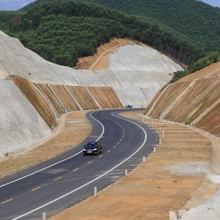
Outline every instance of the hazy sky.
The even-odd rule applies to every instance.
[[[0,0],[0,10],[17,10],[28,4],[32,2],[34,2],[34,0]],[[213,6],[218,7],[220,8],[220,0],[201,0],[204,2]]]

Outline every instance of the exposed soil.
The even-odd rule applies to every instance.
[[[52,111],[49,106],[48,102],[45,101],[35,88],[33,84],[27,80],[23,78],[18,76],[15,76],[11,78],[17,86],[30,102],[38,112],[50,128],[56,127],[57,123],[56,119]]]
[[[95,70],[106,69],[108,66],[108,58],[107,53],[108,53],[113,50],[122,45],[130,44],[134,44],[134,42],[130,40],[126,39],[117,39],[115,38],[110,41],[110,42],[100,46],[100,47],[97,48],[97,52],[94,56],[90,56],[82,58],[79,58],[78,62],[75,68],[76,69],[91,69]]]
[[[68,91],[65,86],[61,85],[50,85],[51,88],[65,108],[68,112],[75,111],[79,111],[80,109],[77,105],[75,101],[74,99],[73,101],[73,99]]]
[[[220,107],[220,103],[214,108],[195,125],[202,128],[202,129],[207,131],[213,134],[217,137],[220,137],[220,130],[219,117]],[[207,121],[211,122],[212,123],[207,123]]]
[[[59,101],[53,92],[50,86],[46,84],[47,85],[39,84],[35,84],[35,87],[51,102],[49,103],[53,103],[53,105],[56,115],[58,118],[63,114],[65,114],[65,109],[64,107]]]
[[[85,57],[81,58],[78,59],[78,62],[74,68],[77,69],[90,69],[94,71],[96,70],[100,70],[107,69],[109,65],[109,61],[108,57],[109,53],[116,51],[121,46],[128,44],[135,44],[140,45],[145,47],[149,47],[149,46],[142,43],[143,42],[128,40],[130,39],[124,39],[112,38],[109,43],[104,44],[97,48],[97,53],[92,56]],[[173,58],[168,56],[171,59],[178,64],[184,68],[188,68],[187,67],[185,64],[181,63]]]
[[[94,97],[98,102],[100,105],[102,109],[111,108],[123,108],[123,107],[120,101],[111,87],[89,87],[90,92],[92,93]]]
[[[211,77],[215,76],[219,76],[220,74],[220,62],[216,63],[215,63],[200,70],[192,74],[188,75],[185,77],[184,77],[177,81],[179,82],[184,81],[191,81],[198,78]]]
[[[90,94],[89,96],[88,88],[81,86],[76,87],[68,86],[67,87],[71,94],[76,100],[82,108],[84,110],[94,109],[98,109],[97,103],[96,105],[94,98],[93,100]]]
[[[151,117],[155,118],[163,113],[162,110],[163,110],[169,107],[175,99],[179,95],[187,88],[188,82],[185,82],[181,83],[176,83],[169,85],[168,91],[167,89],[166,92],[162,94],[159,101],[153,110],[151,114]],[[155,102],[151,102],[152,105]],[[149,107],[146,108],[149,109]],[[155,98],[154,100],[156,100]]]
[[[219,88],[220,80],[220,62],[211,65],[193,74],[187,76],[183,78],[172,84],[170,84],[162,90],[155,96],[153,100],[144,112],[144,114],[156,119],[158,117],[165,120],[194,125],[196,127],[210,133],[216,137],[220,137],[220,127],[219,123],[220,117],[219,111],[220,107],[220,103],[219,96],[220,92]]]

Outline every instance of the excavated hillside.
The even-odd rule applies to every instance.
[[[91,197],[75,206],[51,218],[51,220],[55,220],[64,219],[68,220],[77,219],[83,220],[108,219],[116,219],[121,220],[125,219],[172,220],[205,220],[210,219],[215,220],[219,220],[219,200],[220,191],[219,160],[220,140],[215,132],[211,134],[213,128],[209,130],[207,128],[213,125],[218,124],[220,116],[216,117],[216,123],[213,119],[207,121],[206,114],[211,115],[216,112],[215,107],[219,102],[219,71],[220,63],[216,63],[208,67],[182,79],[175,83],[163,87],[155,97],[145,111],[138,114],[130,113],[123,113],[124,116],[138,120],[151,126],[160,134],[161,141],[157,147],[155,152],[148,157],[146,163],[143,163],[125,177],[118,181],[99,193],[97,198]],[[201,119],[204,123],[203,127],[198,126]]]
[[[97,48],[97,52],[95,55],[81,58],[79,58],[77,65],[74,67],[77,69],[89,69],[98,70],[107,69],[109,65],[108,57],[108,53],[120,47],[121,46],[128,44],[134,44],[134,42],[130,40],[126,39],[117,39],[115,38],[110,41],[110,42],[100,46],[101,47]]]
[[[62,115],[68,112],[84,110],[99,109],[100,105],[102,109],[111,108],[121,108],[123,107],[113,90],[109,87],[93,87],[79,88],[75,86],[51,85],[38,84],[32,83],[25,79],[18,76],[15,76],[11,78],[13,82],[17,85],[20,90],[35,108],[39,114],[50,128],[57,126],[58,120]],[[81,106],[77,99],[82,102],[83,106]]]
[[[114,39],[109,43],[100,47],[94,57],[80,59],[77,69],[57,65],[49,62],[40,57],[34,52],[27,49],[16,39],[8,36],[4,33],[0,31],[0,100],[0,122],[2,125],[0,131],[1,142],[0,143],[0,160],[6,159],[10,155],[14,155],[33,148],[48,140],[53,136],[56,129],[60,122],[62,116],[74,111],[80,111],[115,108],[123,108],[130,103],[135,107],[146,107],[160,88],[164,86],[172,78],[172,73],[183,68],[172,60],[152,48],[124,39]]]
[[[151,126],[160,134],[161,140],[155,153],[151,154],[147,161],[129,174],[127,178],[122,179],[99,194],[98,198],[90,198],[67,211],[53,217],[53,219],[59,219],[72,220],[72,216],[76,219],[111,219],[150,219],[154,220],[173,219],[203,219],[197,216],[192,218],[199,209],[200,216],[204,216],[204,211],[212,206],[212,220],[216,220],[217,205],[219,201],[220,171],[220,131],[219,118],[220,92],[219,88],[220,80],[220,62],[207,67],[172,84],[167,84],[172,76],[172,72],[183,69],[168,58],[149,47],[126,40],[115,39],[98,49],[98,53],[93,57],[81,59],[76,67],[78,70],[60,66],[47,62],[31,51],[23,47],[18,40],[11,38],[0,31],[0,48],[2,52],[0,56],[0,117],[1,129],[0,158],[8,158],[1,163],[0,177],[11,174],[57,155],[79,144],[91,132],[91,126],[84,117],[84,111],[111,108],[123,108],[126,104],[131,103],[136,107],[147,107],[145,111],[138,114],[127,113],[123,115],[138,120]],[[36,149],[15,157],[11,155],[32,149]],[[88,216],[94,209],[96,212]],[[38,155],[44,155],[43,159]]]
[[[170,121],[177,122],[185,124],[194,126],[210,133],[216,136],[216,137],[220,137],[220,116],[219,112],[220,108],[220,91],[219,87],[220,83],[220,61],[207,67],[193,74],[187,76],[172,84],[169,84],[160,91],[147,108],[143,114],[153,118],[157,118]]]

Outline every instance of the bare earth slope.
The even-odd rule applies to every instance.
[[[90,69],[97,70],[106,69],[109,65],[108,58],[107,53],[108,55],[108,52],[112,51],[123,45],[128,44],[134,44],[134,42],[126,39],[117,39],[115,38],[110,41],[110,42],[100,46],[97,50],[97,52],[94,56],[90,56],[82,58],[79,59],[77,64],[75,68],[78,69]]]
[[[218,122],[220,121],[220,114],[218,114],[220,103],[220,92],[219,88],[220,78],[220,61],[207,67],[195,73],[185,77],[181,79],[175,83],[169,85],[162,93],[159,99],[155,100],[150,104],[155,106],[151,111],[148,107],[144,113],[154,118],[159,117],[166,120],[178,122],[186,124],[192,124],[197,127],[211,133],[216,136],[220,138],[220,127]]]

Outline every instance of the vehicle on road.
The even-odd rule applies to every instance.
[[[132,104],[128,104],[128,105],[124,107],[127,108],[131,109],[133,106]]]
[[[84,157],[86,155],[98,155],[103,152],[103,148],[101,143],[96,141],[94,142],[88,142],[85,146],[84,144],[83,153]]]

